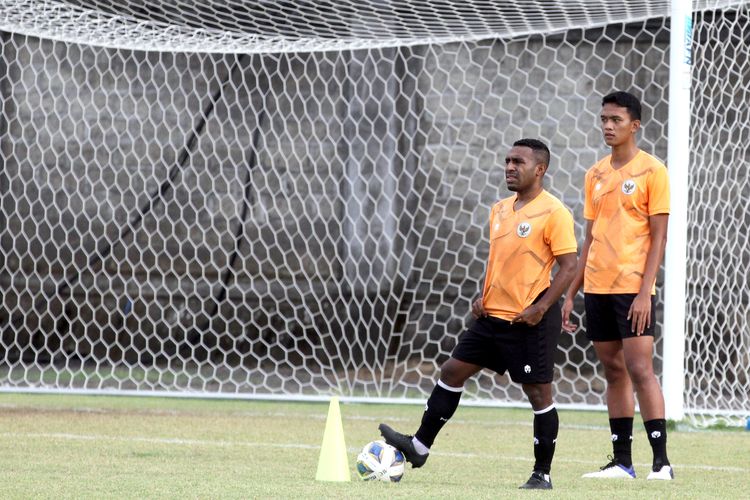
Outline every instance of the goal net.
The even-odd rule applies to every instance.
[[[363,1],[246,2],[242,1],[5,0],[0,15],[1,50],[0,197],[0,390],[65,391],[313,399],[335,394],[355,400],[423,401],[470,317],[470,305],[481,289],[487,252],[487,219],[491,204],[504,195],[503,158],[512,142],[523,137],[541,137],[553,150],[547,188],[572,209],[582,236],[582,182],[586,169],[606,152],[597,124],[601,96],[615,89],[633,90],[645,101],[641,146],[666,161],[669,69],[669,2]],[[750,182],[746,173],[750,85],[748,2],[694,2],[687,341],[685,402],[690,415],[734,421],[750,411],[749,360]],[[592,348],[581,333],[563,336],[557,355],[556,400],[563,407],[603,408],[605,382]],[[504,377],[484,372],[466,385],[465,403],[525,405],[523,394]],[[656,369],[661,370],[662,341],[656,340]],[[579,296],[575,321],[584,320]],[[657,331],[663,326],[660,295]]]

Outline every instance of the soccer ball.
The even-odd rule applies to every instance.
[[[405,459],[403,453],[392,446],[387,444],[383,441],[373,441],[364,446],[361,452],[358,456],[356,465],[359,476],[365,481],[374,480],[378,480],[388,482],[396,482],[400,481],[403,475],[405,467]]]

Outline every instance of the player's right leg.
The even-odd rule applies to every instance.
[[[413,468],[421,467],[427,460],[431,446],[441,429],[453,415],[458,406],[463,390],[463,383],[480,370],[481,366],[450,358],[441,367],[441,375],[427,402],[420,426],[414,436],[400,433],[383,423],[379,424],[379,431],[387,443],[402,451],[407,461],[411,463]]]
[[[603,366],[607,383],[607,390],[606,395],[608,410],[613,452],[608,461],[599,471],[583,474],[583,478],[613,478],[632,479],[636,476],[632,463],[632,443],[634,407],[633,388],[627,371],[620,340],[607,342],[594,342],[595,349],[598,357]]]
[[[634,409],[635,405],[632,382],[628,373],[623,351],[622,330],[612,299],[611,295],[586,294],[587,336],[593,343],[597,356],[603,367],[607,384],[606,397],[612,441],[613,455],[599,471],[583,474],[583,478],[614,478],[631,479],[636,477],[633,469],[631,447],[632,441]]]

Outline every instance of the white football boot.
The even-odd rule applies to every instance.
[[[647,480],[674,480],[674,474],[673,470],[670,465],[663,465],[656,470],[652,470],[647,477]]]
[[[610,456],[610,462],[601,468],[598,472],[587,473],[580,476],[583,478],[619,479],[636,479],[636,474],[632,466],[628,467],[618,463],[618,461]]]

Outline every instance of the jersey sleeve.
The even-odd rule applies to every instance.
[[[592,178],[591,169],[585,174],[584,189],[584,218],[588,220],[593,220],[595,217],[595,213],[592,202],[592,184],[591,180]]]
[[[649,177],[648,215],[669,214],[670,210],[670,194],[668,173],[665,165],[658,165]]]
[[[490,241],[494,236],[495,230],[493,227],[493,223],[495,219],[496,214],[499,209],[500,202],[496,202],[491,208],[489,214],[488,226]]]
[[[564,207],[560,207],[552,213],[545,230],[545,239],[551,250],[553,255],[557,256],[565,254],[577,252],[577,241],[575,236],[574,221],[572,216],[568,209]]]

